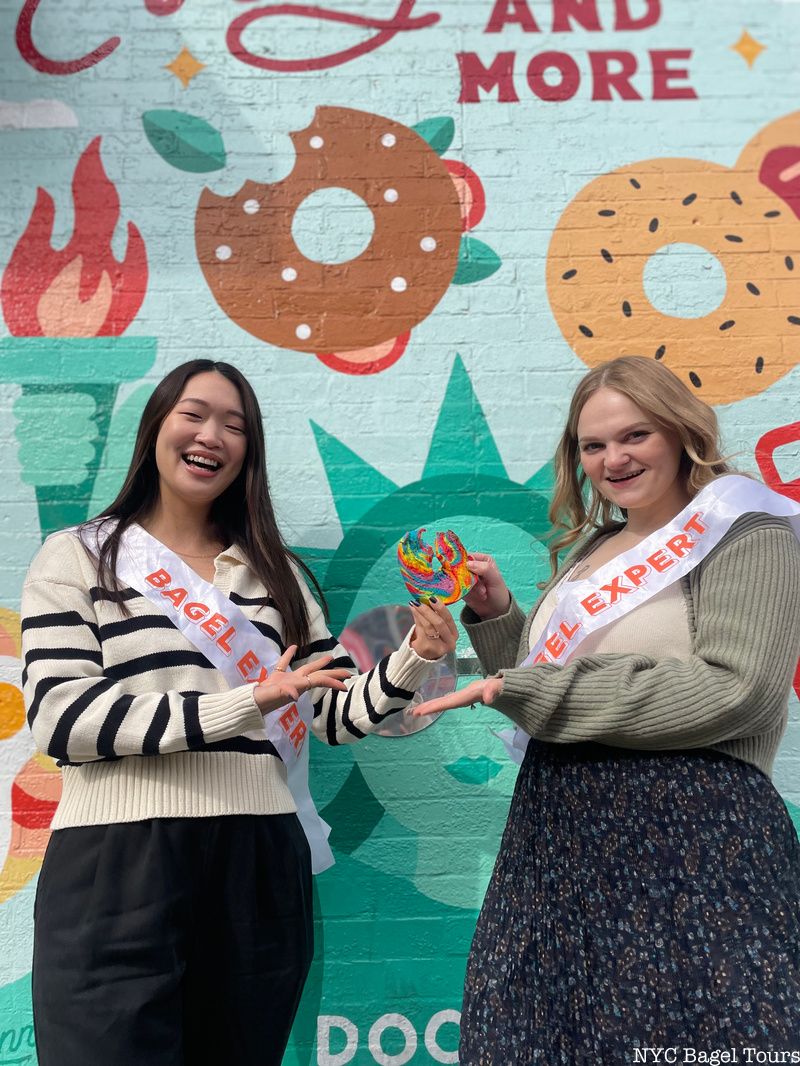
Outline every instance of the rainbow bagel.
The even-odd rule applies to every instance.
[[[398,558],[403,579],[409,592],[423,600],[435,597],[446,605],[455,603],[472,588],[473,578],[467,567],[467,554],[463,544],[453,531],[435,534],[434,548],[423,541],[424,527],[407,532],[398,543]],[[433,559],[435,554],[440,569],[434,569]]]

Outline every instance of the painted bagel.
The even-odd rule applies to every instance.
[[[800,120],[797,113],[762,130],[746,147],[732,169],[694,159],[654,159],[619,168],[592,181],[568,205],[554,231],[548,254],[547,284],[550,303],[564,338],[590,368],[626,353],[659,358],[708,403],[727,403],[758,393],[790,371],[800,360],[800,229],[796,214],[800,199]],[[679,243],[699,246],[716,257],[726,273],[726,295],[717,310],[697,318],[674,317],[655,309],[643,290],[643,273],[649,257],[666,246]]]
[[[432,311],[450,284],[457,266],[461,233],[461,213],[457,189],[444,162],[421,136],[406,126],[375,114],[337,107],[319,107],[308,129],[290,134],[296,149],[295,166],[287,178],[270,186],[249,181],[232,198],[218,196],[206,188],[201,195],[196,217],[196,245],[199,262],[216,301],[229,317],[249,333],[276,346],[311,353],[357,351],[397,338],[409,331]],[[360,256],[340,264],[317,263],[301,254],[292,235],[292,220],[299,205],[312,193],[324,188],[345,188],[364,200],[374,215],[374,233],[369,245]]]

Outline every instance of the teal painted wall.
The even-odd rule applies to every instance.
[[[741,468],[761,472],[773,486],[800,497],[800,225],[799,2],[700,4],[687,0],[331,0],[324,14],[221,0],[111,0],[85,4],[0,0],[0,434],[3,458],[0,565],[0,1066],[34,1062],[29,980],[33,895],[59,782],[51,762],[35,755],[24,727],[19,692],[19,595],[25,569],[45,534],[101,508],[121,484],[139,414],[155,381],[177,363],[199,355],[228,359],[249,375],[263,405],[273,494],[285,534],[312,564],[330,600],[334,628],[359,646],[393,639],[393,616],[377,609],[405,601],[393,548],[407,528],[455,529],[469,547],[494,553],[524,605],[544,572],[550,461],[573,387],[587,367],[623,351],[660,357],[717,408],[728,448]],[[346,751],[312,747],[312,790],[330,823],[337,864],[316,880],[318,953],[286,1060],[290,1066],[455,1063],[460,989],[472,930],[498,845],[516,773],[496,735],[501,716],[486,710],[446,717],[409,739],[373,737]],[[795,696],[774,780],[795,815],[800,813],[800,707]],[[447,684],[473,677],[474,656],[463,634]]]

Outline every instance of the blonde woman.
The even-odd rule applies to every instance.
[[[489,554],[476,554],[470,568],[478,579],[461,616],[488,677],[451,696],[419,706],[422,714],[480,701],[493,705],[516,723],[527,745],[496,866],[475,933],[466,979],[460,1057],[461,1066],[630,1063],[636,1047],[745,1048],[793,1051],[800,1048],[800,844],[769,774],[787,719],[787,703],[800,646],[800,558],[796,506],[754,480],[733,474],[720,452],[716,415],[661,364],[639,357],[623,357],[590,371],[578,385],[556,456],[557,485],[550,515],[556,530],[552,577],[527,618],[514,601]],[[575,545],[561,565],[556,553]]]

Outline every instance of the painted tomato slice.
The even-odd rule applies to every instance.
[[[475,227],[482,219],[485,213],[486,205],[486,197],[482,183],[474,171],[461,161],[451,160],[444,160],[445,165],[456,187],[461,208],[462,222],[463,231],[466,232]]]
[[[316,353],[316,357],[326,366],[334,370],[351,375],[368,375],[378,373],[386,369],[399,360],[405,350],[411,335],[409,331],[395,338],[374,346],[362,349],[337,353]]]
[[[785,146],[770,150],[765,157],[759,173],[759,180],[787,204],[798,218],[800,218],[800,146]]]

